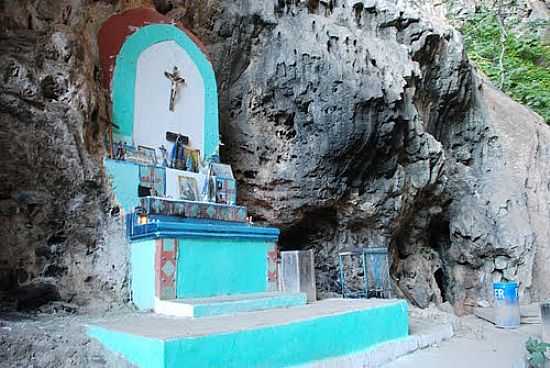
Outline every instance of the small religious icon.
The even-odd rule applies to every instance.
[[[121,142],[119,142],[116,149],[115,158],[117,160],[125,160],[126,153],[125,144]]]
[[[184,78],[180,76],[177,66],[174,66],[173,72],[172,73],[166,72],[164,73],[165,75],[171,82],[170,99],[169,108],[170,112],[175,110],[175,103],[178,91],[179,85],[185,83],[185,79]]]
[[[162,166],[167,167],[169,166],[168,159],[168,152],[167,148],[163,145],[161,145],[159,149],[160,153],[160,161]]]

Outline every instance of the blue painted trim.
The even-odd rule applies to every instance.
[[[245,312],[266,310],[278,308],[286,308],[294,306],[305,305],[307,301],[306,294],[301,293],[297,294],[284,294],[255,299],[241,300],[214,303],[194,304],[194,317],[198,318],[211,316],[232,314]]]
[[[142,225],[134,225],[133,231],[130,235],[130,240],[134,241],[136,240],[166,238],[180,238],[184,237],[197,238],[216,238],[225,239],[229,238],[238,239],[251,239],[267,241],[277,241],[280,233],[279,229],[270,227],[262,227],[239,223],[204,221],[199,220],[191,221],[187,219],[181,221],[164,221]]]
[[[153,24],[141,28],[133,34],[126,40],[119,53],[116,60],[112,83],[113,121],[120,127],[115,133],[119,136],[127,138],[133,136],[134,116],[136,71],[138,59],[141,53],[154,44],[167,41],[174,41],[186,51],[198,68],[205,84],[205,117],[203,139],[204,152],[200,152],[204,158],[209,159],[214,155],[218,155],[219,140],[218,94],[214,70],[208,59],[190,37],[174,25],[160,24]]]

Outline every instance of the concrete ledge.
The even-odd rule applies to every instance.
[[[110,350],[120,353],[132,363],[139,367],[162,368],[186,366],[195,368],[206,367],[290,367],[363,352],[381,343],[404,338],[408,335],[408,308],[405,301],[351,300],[334,299],[297,307],[226,316],[197,319],[172,318],[155,315],[135,315],[120,320],[104,322],[88,328],[88,334],[101,342]]]
[[[382,343],[375,346],[362,352],[352,354],[345,356],[328,359],[304,365],[295,366],[295,368],[339,368],[343,367],[350,368],[378,368],[405,355],[409,354],[421,349],[424,349],[454,337],[454,329],[451,323],[422,323],[416,320],[413,325],[414,333],[409,336],[391,341]]]
[[[306,304],[306,295],[302,293],[254,293],[252,294],[247,294],[206,298],[179,299],[173,300],[155,300],[155,305],[154,310],[156,313],[179,317],[189,317],[196,318],[223,315],[280,308],[285,308],[302,305]]]
[[[185,219],[177,220],[174,218],[166,217],[166,221],[162,221],[140,225],[135,225],[128,230],[128,237],[132,241],[148,239],[169,238],[179,238],[183,237],[192,238],[242,239],[253,239],[267,241],[277,241],[280,233],[279,229],[270,227],[263,227],[242,223],[218,221],[201,219]]]

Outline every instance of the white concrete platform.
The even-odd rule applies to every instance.
[[[194,337],[233,332],[301,321],[309,319],[319,318],[384,306],[392,305],[398,302],[397,300],[365,299],[327,299],[316,303],[285,309],[276,309],[246,313],[246,319],[241,315],[233,315],[217,316],[198,319],[167,316],[151,313],[138,313],[111,320],[98,321],[95,325],[115,331],[135,335],[166,340],[181,337]]]
[[[177,299],[171,300],[155,300],[154,312],[160,314],[179,317],[189,317],[196,318],[214,316],[265,310],[292,307],[306,304],[307,295],[303,293],[290,293],[269,292],[265,293],[256,293],[204,298]]]
[[[404,356],[429,347],[436,346],[444,341],[451,339],[454,335],[454,326],[449,322],[434,321],[412,318],[409,323],[409,329],[410,335],[404,338],[382,343],[372,348],[365,351],[315,362],[299,366],[299,368],[373,368],[385,367],[389,363]]]
[[[408,304],[401,300],[331,299],[311,304],[286,308],[201,318],[187,318],[164,316],[150,313],[128,315],[112,320],[104,320],[88,326],[88,335],[102,342],[108,349],[121,354],[138,367],[159,368],[186,366],[197,368],[204,367],[272,367],[293,367],[364,352],[390,341],[400,341],[408,337]]]

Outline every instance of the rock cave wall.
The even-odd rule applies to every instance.
[[[101,3],[92,7],[86,6],[86,1],[0,1],[0,66],[2,81],[0,96],[0,145],[3,155],[0,192],[0,232],[4,238],[0,253],[0,292],[3,306],[23,310],[34,309],[49,301],[60,300],[76,304],[100,305],[125,298],[126,253],[120,224],[109,217],[111,202],[108,185],[104,178],[102,164],[106,111],[105,95],[99,87],[98,78],[99,74],[95,34],[102,20],[114,11],[111,5]]]
[[[482,300],[489,300],[492,280],[519,279],[524,299],[550,296],[544,264],[549,258],[549,129],[537,116],[500,93],[475,72],[465,56],[460,36],[441,15],[445,12],[431,2],[375,0],[358,1],[240,0],[157,0],[153,3],[159,11],[187,25],[207,44],[218,78],[224,161],[232,164],[239,183],[239,200],[248,206],[256,221],[280,226],[282,249],[315,249],[318,287],[323,292],[336,292],[336,252],[349,246],[385,246],[391,250],[393,276],[398,294],[424,308],[431,302],[450,301],[460,313]],[[91,298],[119,302],[125,300],[126,247],[117,218],[110,217],[111,197],[101,166],[108,105],[99,85],[95,33],[103,20],[126,4],[108,1],[28,1],[9,6],[3,2],[0,69],[5,82],[0,94],[1,136],[7,164],[2,177],[0,215],[7,242],[0,252],[0,283],[7,292],[11,285],[19,285],[11,294],[21,295],[30,284],[55,285],[38,288],[47,295],[85,305]]]

